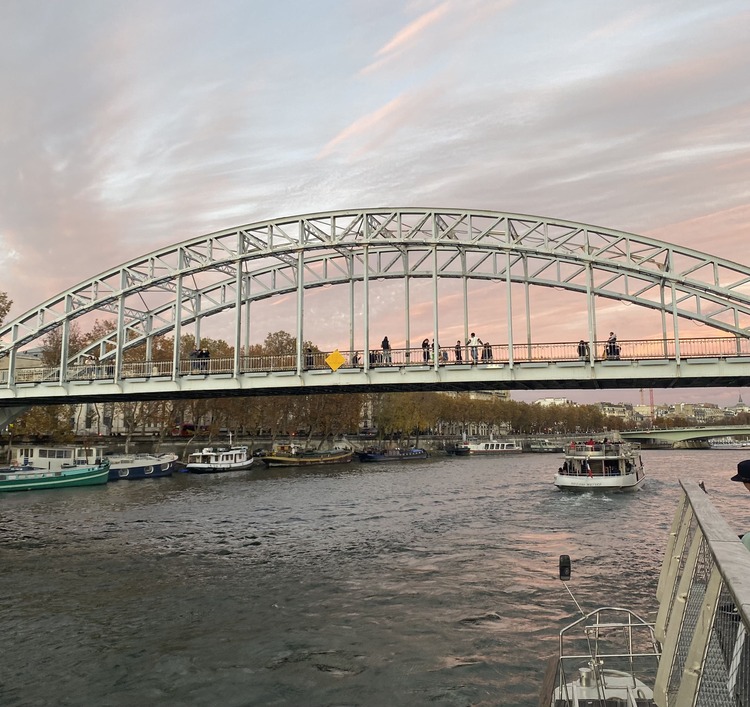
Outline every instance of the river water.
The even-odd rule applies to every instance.
[[[310,707],[535,705],[547,658],[556,653],[558,630],[575,616],[575,607],[557,577],[557,557],[564,552],[573,558],[571,589],[585,610],[604,604],[626,606],[653,618],[658,572],[679,493],[678,479],[704,480],[714,503],[738,533],[750,526],[750,493],[729,480],[743,451],[644,451],[647,485],[636,494],[573,494],[557,491],[551,482],[561,455],[529,454],[490,459],[438,457],[405,464],[355,464],[301,471],[261,469],[210,476],[181,474],[165,479],[113,483],[100,487],[0,495],[0,633],[1,641],[0,705],[269,705]]]

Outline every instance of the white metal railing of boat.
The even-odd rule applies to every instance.
[[[653,625],[628,609],[616,607],[601,607],[584,615],[561,630],[559,637],[559,660],[557,670],[558,693],[562,701],[572,705],[574,700],[570,690],[570,682],[586,661],[590,678],[598,693],[602,705],[606,697],[606,685],[608,676],[615,674],[628,677],[632,682],[632,687],[636,687],[637,677],[649,674],[653,678],[659,658],[659,645],[655,637]],[[544,698],[545,707],[551,702]]]
[[[654,694],[658,707],[718,706],[750,706],[750,553],[712,504],[703,489],[696,482],[681,482],[683,493],[673,521],[657,590],[659,608],[655,628],[657,638],[663,645]]]

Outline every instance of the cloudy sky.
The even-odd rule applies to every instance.
[[[647,235],[749,264],[750,178],[750,6],[746,0],[609,0],[275,0],[129,0],[4,0],[0,5],[0,142],[0,288],[14,300],[11,318],[58,292],[134,256],[202,233],[269,218],[334,209],[389,206],[426,206],[501,210],[573,220]],[[705,391],[656,392],[657,402],[706,398]],[[716,392],[718,402],[735,403],[739,390]]]

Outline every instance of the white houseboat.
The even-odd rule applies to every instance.
[[[484,441],[470,440],[465,444],[468,448],[468,454],[472,456],[477,455],[497,455],[519,453],[523,451],[522,446],[514,440],[506,440],[502,441],[492,439]]]
[[[202,474],[238,471],[249,469],[254,460],[247,446],[217,447],[205,447],[200,451],[189,455],[186,470],[191,473]]]
[[[29,465],[39,469],[51,471],[59,471],[98,464],[105,459],[109,462],[109,480],[153,478],[171,475],[178,460],[177,454],[108,454],[102,445],[24,445],[14,450],[14,463],[19,466]]]

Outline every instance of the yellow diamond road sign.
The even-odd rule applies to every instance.
[[[342,354],[337,350],[328,355],[325,360],[326,364],[331,368],[331,370],[335,371],[344,364],[346,360]]]

